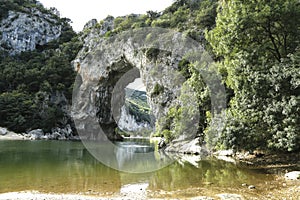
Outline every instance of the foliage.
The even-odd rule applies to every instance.
[[[82,42],[78,39],[76,34],[70,25],[68,19],[62,18],[57,21],[62,24],[62,34],[58,39],[50,42],[42,46],[38,46],[36,50],[29,52],[23,52],[19,55],[9,56],[5,52],[1,52],[0,67],[0,126],[8,127],[11,131],[22,132],[37,128],[41,128],[47,131],[56,126],[59,126],[65,115],[62,110],[62,106],[50,99],[60,93],[71,101],[72,87],[75,77],[75,73],[70,64],[75,57],[82,46]],[[36,1],[24,1],[10,0],[1,5],[8,9],[13,9],[17,10],[26,7],[36,7],[46,12],[44,8],[39,4],[35,4]]]
[[[37,0],[0,0],[0,21],[8,16],[8,12],[11,11],[27,13],[31,14],[30,11],[31,13],[30,9],[34,9],[35,8],[42,12],[42,13],[49,14],[53,14],[55,13],[52,11],[57,10],[53,8],[49,9],[44,8]],[[55,16],[55,14],[54,17],[58,20],[60,20],[59,16]]]
[[[207,37],[217,55],[224,60],[220,64],[219,71],[223,76],[227,86],[233,90],[233,96],[230,102],[230,106],[227,112],[228,123],[218,144],[226,148],[245,149],[256,149],[254,148],[288,151],[294,151],[299,150],[300,143],[299,136],[299,50],[295,50],[299,44],[300,5],[298,1],[292,0],[251,1],[231,0],[222,2],[218,14],[216,28],[207,33]]]
[[[151,93],[152,98],[154,96],[156,96],[160,94],[164,91],[164,86],[158,83],[157,82],[154,86],[153,91]]]

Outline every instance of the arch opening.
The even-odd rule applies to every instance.
[[[154,129],[155,124],[154,123],[155,119],[153,114],[152,114],[149,102],[150,100],[148,96],[146,91],[146,87],[143,82],[141,78],[136,78],[133,82],[129,83],[124,89],[125,91],[125,100],[124,104],[121,108],[121,113],[119,121],[117,122],[118,128],[119,133],[126,137],[150,137],[150,136]]]

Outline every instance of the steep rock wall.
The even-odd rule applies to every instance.
[[[111,30],[114,26],[110,18],[101,29],[92,28],[84,38],[85,44],[74,62],[74,68],[78,71],[78,75],[75,91],[73,98],[73,116],[78,131],[84,133],[86,138],[103,139],[103,134],[99,133],[99,125],[106,136],[111,139],[118,139],[114,132],[120,117],[121,108],[124,104],[125,91],[125,87],[136,78],[141,77],[146,88],[146,92],[150,98],[150,106],[156,119],[158,119],[166,114],[171,106],[178,101],[182,84],[185,80],[178,70],[178,64],[182,56],[180,52],[184,47],[179,36],[174,33],[170,34],[164,30],[145,30],[123,33],[114,37],[106,38],[103,36],[107,30]],[[168,41],[173,41],[176,48],[170,48]],[[146,38],[150,33],[152,37],[146,41]],[[159,39],[154,43],[152,38]],[[190,46],[191,49],[196,46]]]
[[[39,45],[44,45],[49,42],[58,38],[61,34],[62,30],[62,26],[58,19],[58,16],[53,13],[42,13],[40,9],[34,8],[25,8],[26,12],[13,11],[9,11],[7,17],[0,22],[0,50],[4,50],[8,52],[12,55],[17,54],[21,52],[34,50]]]

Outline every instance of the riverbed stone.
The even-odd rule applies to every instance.
[[[251,185],[247,187],[249,188],[247,189],[251,189],[250,190],[257,188],[253,185]]]
[[[234,151],[231,149],[227,150],[221,150],[214,153],[214,155],[219,156],[233,156],[234,155]]]
[[[186,154],[191,154],[202,155],[207,156],[209,153],[207,149],[199,145],[199,138],[196,138],[192,140],[174,140],[165,150],[165,151],[170,152],[176,152]]]
[[[285,178],[289,180],[300,180],[300,171],[291,171],[293,172],[289,172],[285,174]]]
[[[222,200],[241,200],[245,199],[240,195],[236,194],[232,194],[225,193],[216,195],[217,196]]]
[[[5,128],[0,127],[0,135],[6,135],[8,132],[9,131]]]

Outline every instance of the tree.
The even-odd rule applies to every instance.
[[[234,91],[234,96],[231,100],[230,107],[228,110],[228,123],[220,142],[223,146],[228,147],[251,149],[255,148],[274,149],[288,151],[294,151],[299,149],[300,142],[298,134],[299,132],[299,109],[295,108],[299,105],[299,74],[295,71],[299,71],[299,49],[297,50],[300,40],[300,3],[295,0],[230,0],[221,2],[215,28],[206,34],[207,38],[211,44],[216,54],[223,59],[220,65],[219,71],[223,74],[226,84]]]

